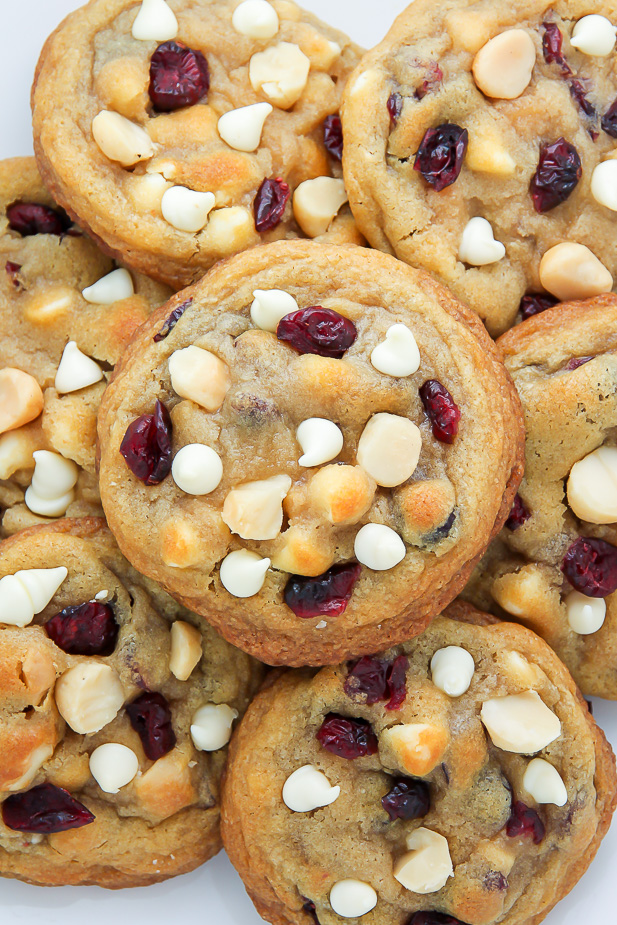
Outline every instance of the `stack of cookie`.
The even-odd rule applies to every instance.
[[[40,884],[144,885],[196,868],[224,844],[260,914],[280,925],[536,925],[585,872],[610,824],[617,797],[614,758],[582,695],[617,699],[617,297],[611,294],[617,257],[613,220],[617,205],[616,9],[592,12],[580,0],[527,0],[513,9],[478,0],[416,0],[369,54],[289,0],[93,0],[62,23],[43,48],[32,93],[36,158],[0,164],[0,510],[0,873]]]

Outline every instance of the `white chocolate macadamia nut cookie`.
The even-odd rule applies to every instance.
[[[351,214],[341,168],[343,140],[339,111],[344,83],[363,53],[348,38],[289,0],[93,0],[69,16],[48,41],[39,62],[33,94],[35,147],[43,177],[60,203],[100,240],[109,254],[179,289],[197,280],[218,260],[258,244],[283,238],[325,238],[335,243],[364,243]]]
[[[435,613],[455,596],[511,505],[520,475],[522,422],[515,394],[482,324],[438,283],[388,256],[364,249],[297,241],[280,242],[252,250],[212,269],[197,285],[178,294],[142,328],[107,391],[99,419],[101,495],[111,529],[129,560],[189,607],[205,616],[226,638],[270,664],[323,664],[371,651],[421,631]]]
[[[379,925],[526,925],[540,921],[583,875],[609,826],[617,795],[614,756],[566,669],[551,649],[528,629],[494,620],[466,605],[455,604],[419,637],[379,654],[318,671],[292,670],[258,694],[246,713],[231,745],[222,803],[222,833],[226,848],[262,918],[279,925],[341,925],[349,918]],[[439,653],[464,652],[474,668],[465,691],[451,696],[430,675]]]
[[[525,413],[526,437],[526,470],[512,510],[498,539],[492,544],[463,593],[463,598],[501,617],[524,623],[545,639],[565,663],[584,694],[617,699],[617,296],[609,294],[585,301],[560,304],[529,318],[499,339],[497,345],[518,390]]]
[[[0,536],[11,534],[22,528],[66,514],[73,516],[101,513],[95,469],[96,412],[109,375],[134,332],[154,308],[163,303],[170,293],[167,287],[113,265],[53,201],[41,182],[32,157],[0,162],[0,320],[2,328],[0,343]]]
[[[381,44],[366,54],[346,85],[341,112],[345,139],[343,163],[346,190],[358,227],[372,245],[436,276],[483,319],[491,336],[500,335],[514,324],[522,298],[543,296],[553,301],[584,299],[611,291],[617,276],[617,239],[614,232],[617,191],[617,78],[614,63],[617,10],[612,2],[598,3],[591,9],[584,0],[526,0],[513,5],[489,6],[482,0],[416,0],[398,18]]]
[[[61,519],[52,525],[32,527],[0,543],[0,874],[43,885],[90,884],[113,888],[147,885],[194,869],[219,851],[220,782],[232,729],[263,677],[262,667],[224,641],[203,621],[178,604],[155,584],[139,575],[120,553],[102,518]],[[206,756],[192,734],[196,716],[202,715],[201,737],[209,736],[212,747]],[[224,738],[209,711],[226,711],[231,718]]]

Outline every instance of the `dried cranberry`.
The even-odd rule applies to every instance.
[[[544,30],[543,41],[543,55],[546,63],[550,64],[555,63],[559,65],[565,75],[571,74],[571,69],[566,60],[562,50],[563,37],[561,31],[555,23],[544,22],[542,26]]]
[[[351,719],[330,712],[325,718],[317,734],[317,738],[323,748],[335,755],[350,760],[377,753],[378,748],[377,738],[369,722],[362,719]]]
[[[192,303],[194,299],[190,298],[175,308],[170,314],[164,323],[161,329],[153,338],[154,342],[159,342],[165,339],[175,327],[177,323],[187,309]]]
[[[545,826],[537,812],[529,807],[521,801],[515,801],[512,805],[510,816],[506,824],[506,833],[510,838],[523,837],[532,837],[534,844],[539,845],[545,836]]]
[[[390,94],[387,103],[387,107],[392,127],[396,127],[401,114],[403,106],[403,98],[399,92],[394,92]]]
[[[133,474],[145,484],[150,486],[158,484],[164,480],[171,470],[172,439],[172,422],[166,406],[157,399],[154,414],[143,415],[130,424],[120,446],[120,452]]]
[[[601,125],[603,131],[613,138],[617,138],[617,98],[609,108],[602,118]]]
[[[12,830],[41,834],[50,834],[82,827],[93,822],[95,817],[85,806],[71,796],[68,791],[49,783],[44,783],[24,792],[14,794],[8,797],[2,805],[2,815],[5,825]]]
[[[21,265],[18,264],[11,261],[7,261],[5,265],[5,270],[15,288],[19,289],[23,288],[21,283],[18,277],[19,272],[21,269]]]
[[[522,297],[519,308],[523,320],[542,312],[558,304],[558,300],[552,296],[541,294],[529,294]]]
[[[422,100],[427,94],[435,89],[441,82],[443,78],[443,73],[437,62],[431,62],[427,67],[425,79],[415,91],[414,95],[418,100]]]
[[[342,160],[343,146],[343,137],[341,120],[339,114],[327,116],[323,123],[324,133],[324,145],[331,156],[340,161]]]
[[[286,206],[291,194],[290,186],[279,177],[274,179],[264,179],[258,190],[253,204],[255,227],[257,231],[261,233],[273,229],[281,222]]]
[[[49,620],[45,625],[46,632],[58,647],[68,654],[77,655],[91,655],[110,656],[114,651],[119,631],[111,605],[90,601],[79,605],[66,608]]]
[[[288,343],[302,354],[313,354],[333,358],[341,358],[356,340],[357,330],[353,322],[333,310],[317,306],[311,306],[291,313],[283,317],[277,327],[277,338]]]
[[[515,496],[512,508],[509,516],[505,523],[505,527],[511,531],[515,531],[519,528],[531,517],[531,513],[518,493]]]
[[[468,131],[452,123],[446,123],[434,128],[428,129],[425,134],[420,145],[414,164],[414,169],[420,172],[427,183],[436,191],[440,191],[454,183],[460,174],[468,143]]]
[[[542,148],[537,169],[531,181],[530,190],[535,209],[539,213],[544,213],[553,209],[568,198],[580,180],[582,173],[582,167],[580,158],[574,146],[561,137],[555,142]]]
[[[579,537],[569,548],[563,559],[561,569],[565,576],[577,591],[590,597],[603,598],[611,594],[617,590],[617,547],[601,539]]]
[[[356,694],[366,694],[366,702],[369,706],[381,701],[387,701],[386,710],[399,709],[406,697],[406,674],[409,662],[406,656],[399,656],[392,662],[383,661],[373,657],[365,656],[353,664],[350,668],[344,685],[344,689],[348,696],[352,697]]]
[[[320,925],[319,920],[317,916],[315,903],[310,900],[305,899],[303,906],[303,911],[308,914],[311,918],[315,925]]]
[[[431,911],[421,911],[413,914],[406,925],[466,925],[462,921],[446,913]]]
[[[596,357],[592,356],[584,356],[570,359],[566,365],[565,365],[564,369],[568,371],[572,371],[580,367]]]
[[[398,656],[392,664],[388,673],[388,692],[390,695],[390,699],[386,705],[386,710],[396,710],[400,708],[405,700],[406,696],[406,676],[409,663],[406,656]]]
[[[382,805],[391,820],[403,819],[408,820],[424,817],[430,809],[430,792],[429,787],[424,781],[405,778],[397,778],[392,788],[382,799]]]
[[[435,438],[440,441],[449,444],[453,444],[458,432],[461,413],[448,390],[437,380],[427,380],[421,387],[419,392],[422,403],[432,425],[432,431]]]
[[[321,616],[337,617],[344,612],[352,595],[354,587],[361,573],[361,566],[356,563],[347,563],[334,566],[318,577],[290,576],[284,591],[284,602],[299,618],[309,618]]]
[[[167,699],[160,693],[147,691],[125,707],[133,729],[139,734],[146,757],[154,761],[162,757],[174,748],[177,740],[171,722],[171,713]]]
[[[500,871],[488,871],[483,880],[483,886],[489,891],[505,891],[508,887],[508,882],[505,876]]]
[[[587,98],[587,92],[584,83],[578,79],[571,78],[569,84],[570,94],[577,103],[582,111],[589,117],[595,117],[597,114],[595,108]]]
[[[69,217],[64,212],[45,205],[34,203],[16,202],[8,207],[6,211],[9,227],[24,237],[40,234],[51,234],[60,236],[66,233],[72,223]]]
[[[154,109],[158,112],[171,112],[197,103],[208,93],[210,82],[208,64],[203,54],[175,41],[168,41],[158,46],[151,59],[149,93]]]

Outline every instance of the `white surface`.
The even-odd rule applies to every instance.
[[[210,925],[260,925],[261,920],[254,910],[238,878],[223,854],[199,870],[186,876],[151,887],[114,893],[93,888],[37,888],[13,881],[0,881],[0,915],[3,925],[107,925],[167,925],[175,920]],[[66,13],[81,5],[77,0],[0,0],[2,27],[0,31],[0,57],[4,78],[0,83],[0,111],[3,129],[0,135],[0,158],[31,153],[31,134],[29,118],[29,89],[38,53],[46,37]],[[582,922],[614,923],[617,919],[615,907],[615,856],[617,852],[617,826],[613,826],[589,872],[571,893],[546,919],[546,925],[578,925]],[[304,0],[304,6],[346,31],[366,47],[382,38],[394,16],[406,6],[406,0]],[[617,745],[617,704],[595,701],[595,717]]]

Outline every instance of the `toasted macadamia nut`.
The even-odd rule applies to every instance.
[[[503,140],[493,124],[482,124],[474,129],[470,136],[465,162],[466,168],[478,172],[483,172],[505,177],[514,175],[516,168],[516,162],[506,149]]]
[[[521,29],[514,29],[499,34],[486,43],[475,56],[472,68],[474,79],[479,89],[488,97],[500,99],[514,99],[520,96],[530,83],[536,56],[535,45],[529,34]]]
[[[189,233],[198,233],[205,227],[210,213],[216,202],[214,194],[210,192],[198,192],[182,186],[172,186],[163,193],[161,204],[161,209],[163,216],[168,223],[178,230]]]
[[[44,401],[42,390],[34,377],[19,369],[8,367],[0,370],[0,434],[16,429],[37,418],[43,409]]]
[[[617,523],[617,447],[602,446],[586,456],[572,467],[567,484],[567,492],[568,502],[575,515],[582,520],[598,524]]]
[[[396,759],[396,767],[405,772],[417,777],[423,777],[430,773],[443,759],[444,754],[449,742],[449,735],[447,729],[440,725],[419,723],[397,725],[384,730],[380,736],[380,754],[383,748],[386,767],[389,763],[387,756],[390,751]]]
[[[493,227],[484,217],[473,217],[467,224],[464,229],[460,240],[458,256],[459,260],[471,266],[484,266],[500,261],[505,255],[505,246],[494,238]]]
[[[269,558],[262,558],[255,553],[245,550],[238,550],[228,554],[221,563],[220,570],[220,579],[222,584],[229,593],[238,598],[250,598],[259,592],[263,586],[266,574],[272,562]]]
[[[41,327],[49,325],[54,325],[71,310],[75,308],[79,302],[79,294],[76,290],[66,286],[52,286],[34,294],[26,300],[23,309],[24,318],[30,323]]]
[[[244,539],[267,540],[276,538],[280,532],[283,519],[282,503],[292,484],[291,477],[284,475],[278,475],[265,480],[246,483],[238,486],[228,494],[223,505],[222,518],[231,531]]]
[[[419,428],[406,418],[388,413],[376,413],[368,422],[360,438],[357,451],[357,461],[375,481],[379,485],[385,487],[393,487],[401,484],[411,477],[416,468],[422,446],[422,440]]]
[[[298,101],[306,85],[310,68],[310,61],[296,44],[282,42],[252,56],[249,63],[249,78],[254,91],[263,93],[271,103],[282,109],[289,109]]]
[[[96,362],[82,352],[74,341],[70,341],[66,346],[56,373],[54,386],[59,394],[67,394],[94,384],[104,378],[103,370]]]
[[[134,779],[139,769],[139,762],[137,756],[133,750],[119,743],[106,743],[95,749],[90,756],[89,763],[90,772],[102,790],[107,793],[115,794]]]
[[[94,88],[98,97],[107,110],[118,113],[130,120],[138,120],[146,111],[149,103],[148,94],[148,70],[147,63],[139,58],[127,56],[108,60],[101,68],[96,76],[94,83]]]
[[[434,653],[430,664],[432,680],[436,687],[451,697],[459,697],[469,689],[475,670],[475,664],[473,658],[467,650],[458,646],[447,646]]]
[[[178,620],[173,623],[171,630],[171,651],[169,665],[171,673],[180,681],[187,681],[202,657],[202,639],[201,634],[197,628],[186,622]]]
[[[222,478],[223,472],[223,466],[220,456],[212,448],[202,444],[188,444],[180,449],[174,458],[172,466],[172,476],[177,486],[187,494],[198,495],[209,494],[217,488]]]
[[[397,323],[388,329],[383,340],[374,348],[371,354],[371,364],[380,372],[395,377],[404,377],[414,374],[420,367],[420,355],[415,338],[412,332],[405,324]]]
[[[104,276],[91,286],[83,290],[82,295],[87,302],[94,304],[108,305],[124,299],[130,298],[134,293],[134,287],[132,277],[126,269],[120,268]]]
[[[112,667],[93,661],[80,663],[69,669],[58,679],[55,689],[56,702],[60,714],[74,732],[81,734],[91,734],[99,731],[113,721],[124,703],[124,694],[118,675]]]
[[[178,23],[175,15],[165,0],[143,0],[132,28],[132,35],[136,40],[162,42],[173,39],[178,35]]]
[[[594,198],[597,202],[613,211],[617,211],[617,158],[613,158],[602,162],[596,166],[593,172],[591,180],[591,192]]]
[[[408,543],[419,545],[439,539],[443,527],[444,536],[448,535],[445,529],[454,510],[456,499],[453,484],[445,479],[425,479],[409,483],[394,493],[395,510],[399,515],[402,536]]]
[[[27,429],[23,428],[0,435],[0,479],[8,479],[20,469],[30,469],[33,464],[33,454],[38,444],[35,436]]]
[[[93,120],[92,127],[93,138],[101,151],[108,159],[119,163],[126,168],[154,157],[155,149],[153,143],[146,131],[138,125],[118,113],[106,110],[102,110]]]
[[[207,350],[192,345],[174,352],[169,359],[169,369],[172,388],[180,397],[189,399],[210,412],[216,411],[220,408],[231,385],[231,377],[228,365]]]
[[[275,333],[282,318],[291,313],[298,310],[298,305],[294,297],[282,290],[255,290],[253,294],[254,298],[250,312],[253,323],[260,329]]]
[[[607,57],[612,51],[615,45],[617,28],[605,17],[596,13],[582,17],[575,25],[570,40],[572,46],[586,55],[601,57]]]
[[[564,242],[549,249],[541,259],[539,273],[542,286],[561,301],[578,300],[589,298],[612,290],[613,278],[608,270],[586,246],[571,242]]]
[[[561,724],[558,718],[545,704],[536,691],[529,690],[522,693],[489,699],[483,703],[481,717],[494,745],[506,751],[522,754],[534,754],[547,746],[561,735]]]
[[[306,180],[299,184],[294,193],[293,200],[294,217],[306,235],[313,238],[326,233],[330,225],[342,206],[348,201],[348,197],[343,180],[329,177],[319,177],[311,180]]]
[[[406,554],[406,548],[404,542],[396,532],[386,525],[370,523],[361,528],[355,538],[354,547],[355,555],[359,562],[374,570],[382,571],[391,569],[401,562]]]
[[[285,805],[294,812],[304,813],[332,804],[340,794],[340,787],[331,785],[326,775],[310,764],[299,768],[288,777],[283,787],[282,795]]]
[[[301,525],[291,526],[280,538],[281,544],[272,555],[272,565],[275,569],[285,571],[291,574],[315,577],[324,573],[334,562],[334,543],[331,537],[325,537],[319,532]]]
[[[321,418],[311,418],[302,422],[297,429],[296,436],[304,454],[299,458],[299,465],[306,467],[314,467],[330,461],[342,451],[344,440],[342,432],[336,424],[329,420]]]
[[[166,819],[195,803],[198,797],[192,782],[189,761],[190,750],[183,751],[175,747],[171,752],[160,758],[146,771],[135,779],[135,790],[139,803],[152,815],[161,819]]]
[[[232,18],[232,25],[236,31],[251,38],[260,39],[270,39],[279,31],[279,18],[273,6],[266,0],[244,0],[234,11]]]
[[[12,575],[7,575],[0,579],[0,624],[22,627],[29,625],[36,614],[44,610],[68,575],[67,568],[62,566],[54,568],[21,570]]]
[[[556,768],[544,759],[536,758],[529,762],[523,778],[523,787],[538,804],[552,804],[558,806],[564,806],[567,802],[567,791],[562,778]]]
[[[331,465],[318,470],[308,484],[308,496],[311,506],[324,515],[330,523],[338,525],[355,524],[369,510],[375,495],[376,483],[361,466]]]
[[[579,635],[590,635],[602,628],[606,618],[606,601],[601,598],[591,598],[577,591],[572,591],[565,599],[567,618],[570,628]]]
[[[418,894],[426,894],[438,892],[454,874],[447,838],[425,827],[420,827],[411,833],[407,838],[408,853],[399,859],[393,868],[393,875],[406,889]]]
[[[274,109],[269,103],[257,103],[229,111],[221,116],[218,122],[218,131],[223,141],[236,150],[247,152],[253,152],[259,147],[263,128],[266,119]]]
[[[34,451],[35,468],[30,485],[25,494],[25,502],[27,506],[33,513],[49,517],[57,517],[63,515],[74,499],[75,494],[74,490],[79,474],[79,469],[73,461],[65,458],[59,454],[44,450]]]
[[[202,559],[203,553],[198,532],[190,521],[183,518],[170,518],[163,525],[160,532],[161,556],[164,564],[172,568],[188,568],[196,564]]]
[[[336,882],[330,892],[329,898],[331,907],[336,914],[342,917],[349,918],[361,917],[371,911],[377,904],[377,894],[371,885],[365,882],[353,879],[347,879]]]
[[[209,246],[216,247],[219,253],[223,255],[230,254],[238,250],[246,249],[253,244],[258,243],[258,237],[255,230],[253,218],[249,210],[241,206],[230,207],[217,209],[210,214],[209,220],[204,232],[204,242]]]
[[[225,704],[206,704],[197,710],[193,717],[190,732],[193,742],[198,750],[205,751],[215,751],[224,747],[230,740],[234,720],[239,716],[238,711]]]
[[[513,650],[508,650],[500,654],[499,664],[505,675],[513,680],[520,686],[524,686],[533,687],[539,685],[546,676],[542,670],[538,665],[530,663],[527,659],[518,652]]]
[[[161,211],[162,196],[172,186],[160,173],[147,173],[143,175],[133,175],[128,190],[130,196],[136,208],[148,212],[153,216],[158,216]]]

